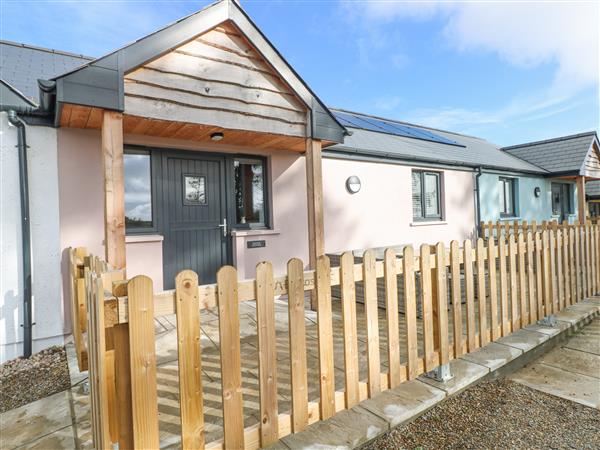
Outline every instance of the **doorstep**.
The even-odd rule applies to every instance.
[[[546,327],[537,324],[529,326],[473,352],[462,356],[450,362],[450,369],[455,378],[445,383],[436,381],[422,376],[415,380],[402,383],[399,387],[391,389],[363,402],[351,409],[341,411],[328,420],[314,423],[301,432],[287,436],[272,446],[271,449],[317,449],[322,448],[351,449],[361,447],[370,441],[399,426],[412,421],[448,397],[456,394],[472,386],[482,379],[495,374],[510,363],[518,364],[520,359],[525,361],[534,354],[536,349],[582,325],[600,313],[600,297],[593,297],[566,308],[556,315],[557,321],[556,326]]]

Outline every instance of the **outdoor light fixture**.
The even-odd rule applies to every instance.
[[[354,194],[358,193],[360,191],[361,187],[361,183],[360,179],[356,176],[350,176],[346,181],[346,189],[347,189],[349,193]]]
[[[541,191],[540,187],[535,187],[534,190],[534,195],[536,198],[540,197],[541,193]]]
[[[211,139],[211,140],[215,141],[219,141],[223,139],[224,138],[224,134],[221,132],[215,132],[210,135]]]

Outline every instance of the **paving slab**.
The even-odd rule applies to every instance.
[[[525,330],[537,332],[548,335],[550,337],[556,336],[563,331],[571,327],[571,323],[566,321],[558,320],[556,322],[556,326],[548,326],[536,323],[537,324],[528,325],[523,328]]]
[[[46,450],[73,449],[77,448],[75,436],[75,431],[72,425],[66,427],[48,435],[42,437],[17,448],[17,449]]]
[[[588,314],[584,317],[588,317],[595,314],[600,310],[600,306],[594,304],[578,303],[567,307],[566,310],[571,311],[584,312],[582,313]]]
[[[73,402],[70,391],[63,391],[42,399],[0,414],[0,448],[15,448],[21,445],[35,440],[71,425],[76,420],[84,418],[89,413],[82,402],[77,401]]]
[[[554,349],[536,361],[541,363],[568,371],[594,377],[600,379],[600,356],[578,350],[563,347]]]
[[[446,395],[445,391],[424,383],[419,380],[414,380],[402,383],[399,387],[384,392],[368,400],[361,402],[360,406],[386,420],[389,424],[391,428],[398,426],[412,419],[441,401]]]
[[[358,406],[351,409],[339,412],[331,419],[313,424],[303,431],[283,438],[282,442],[291,449],[352,449],[360,446],[375,438],[389,429],[388,421]]]
[[[468,387],[473,383],[490,372],[489,368],[482,365],[467,361],[463,359],[456,359],[450,362],[450,370],[453,376],[451,380],[444,382],[437,381],[431,378],[421,375],[418,379],[430,385],[443,390],[449,395],[457,393]]]
[[[600,339],[596,336],[592,336],[588,335],[578,334],[570,339],[563,347],[568,348],[575,350],[591,353],[596,355],[600,355]]]
[[[578,310],[570,309],[565,309],[555,314],[556,319],[559,320],[568,322],[574,325],[576,324],[588,316],[583,312]]]
[[[491,370],[495,370],[505,365],[519,356],[523,354],[523,350],[513,347],[493,342],[482,348],[478,349],[474,352],[462,355],[460,358],[489,368]]]
[[[509,377],[513,381],[523,384],[531,388],[594,408],[600,408],[600,391],[598,388],[599,382],[597,378],[587,376],[570,372],[541,363],[536,363],[522,369]]]
[[[521,329],[507,336],[501,338],[496,342],[520,349],[525,352],[526,352],[536,347],[549,339],[548,335],[543,333]]]

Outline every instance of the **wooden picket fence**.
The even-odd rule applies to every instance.
[[[589,225],[504,235],[464,242],[421,246],[418,256],[410,245],[399,255],[389,248],[381,262],[368,250],[358,265],[349,251],[341,256],[340,267],[331,267],[327,255],[318,258],[316,270],[305,270],[302,260],[290,259],[285,276],[275,277],[270,262],[257,264],[255,279],[239,281],[235,267],[225,266],[218,271],[216,284],[200,285],[196,274],[188,269],[177,274],[174,290],[154,293],[151,279],[142,275],[126,281],[112,281],[112,293],[105,292],[102,277],[87,271],[89,355],[93,397],[94,441],[96,448],[108,448],[117,441],[120,448],[160,448],[154,318],[174,313],[177,319],[178,371],[182,447],[188,449],[254,449],[271,444],[283,437],[385,391],[524,327],[598,292],[600,284],[600,225]],[[218,308],[223,431],[222,439],[205,442],[200,325],[201,309]],[[258,336],[258,363],[260,423],[245,428],[244,421],[241,364],[239,302],[255,301]],[[291,411],[279,411],[276,327],[274,303],[277,296],[287,296],[291,382]],[[307,350],[305,316],[305,294],[312,290],[317,300],[319,394],[317,401],[309,401],[307,378]],[[344,374],[343,386],[336,386],[334,374],[334,333],[331,291],[334,286],[340,286]],[[368,378],[360,380],[356,314],[365,314]],[[377,279],[385,279],[385,329],[380,329],[378,318]],[[389,369],[382,373],[380,362],[380,341],[387,338],[386,350]],[[357,312],[356,283],[363,282],[365,304]],[[422,336],[417,331],[417,301],[422,303]],[[404,327],[399,327],[398,301],[404,301]],[[421,282],[420,299],[414,294],[417,273]],[[403,283],[403,299],[398,299],[398,283]],[[400,359],[401,341],[406,359]]]
[[[480,222],[480,237],[486,239],[492,237],[492,236],[496,238],[501,235],[507,237],[511,234],[526,233],[530,231],[534,233],[551,229],[555,232],[559,229],[563,230],[578,226],[580,223],[571,224],[567,221],[559,222],[555,220],[538,222],[534,220],[530,222],[526,220],[521,221],[517,220],[504,220],[500,221],[496,221]],[[597,224],[596,221],[589,221],[588,225]]]

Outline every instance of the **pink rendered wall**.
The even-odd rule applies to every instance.
[[[365,162],[328,158],[323,158],[324,200],[325,252],[330,253],[358,249],[408,244],[412,244],[416,248],[423,243],[449,242],[453,239],[472,239],[475,224],[474,197],[474,176],[472,172],[453,170],[442,170],[442,201],[444,216],[442,222],[413,223],[412,212],[412,198],[411,171],[413,167],[375,162]],[[362,186],[359,193],[351,195],[345,188],[346,179],[353,175],[359,176]]]
[[[288,258],[297,257],[308,263],[308,240],[304,157],[297,153],[284,150],[276,151],[239,147],[225,149],[217,144],[200,144],[193,142],[132,135],[125,135],[125,144],[150,146],[195,151],[241,153],[268,156],[271,202],[272,230],[233,233],[233,261],[238,269],[240,278],[253,278],[257,262],[268,260],[272,262],[276,274],[284,274]],[[61,248],[63,252],[70,246],[86,246],[91,253],[104,256],[104,238],[103,185],[100,140],[100,132],[93,130],[81,130],[61,128],[58,132],[60,216]],[[127,275],[131,277],[141,273],[153,278],[154,290],[161,290],[163,285],[162,272],[162,241],[158,235],[144,238],[127,236]],[[266,240],[265,248],[246,249],[246,241],[257,239]],[[63,255],[63,286],[68,287],[66,260]]]

